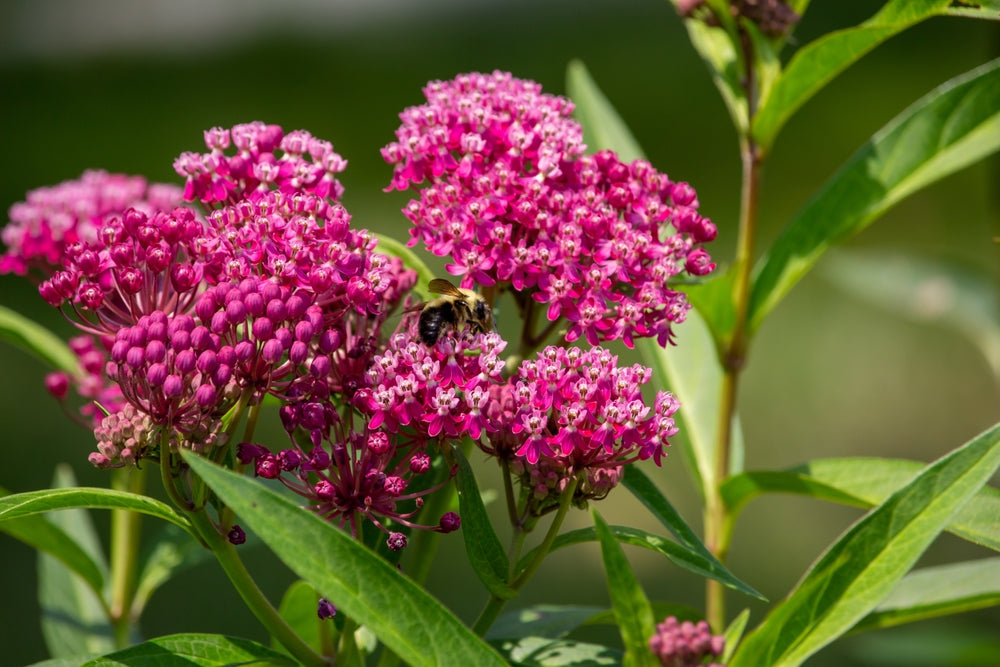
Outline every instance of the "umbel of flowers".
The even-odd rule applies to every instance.
[[[73,346],[81,361],[81,374],[48,378],[51,393],[64,398],[70,384],[108,413],[102,420],[96,411],[98,449],[89,459],[103,469],[163,460],[183,446],[283,483],[304,498],[311,509],[358,537],[366,520],[384,532],[392,549],[404,547],[408,529],[422,527],[449,533],[459,526],[458,516],[420,517],[425,498],[454,475],[449,446],[467,437],[498,461],[522,490],[515,516],[524,528],[568,500],[576,505],[608,495],[630,463],[651,458],[659,465],[675,429],[676,399],[661,390],[648,403],[641,393],[651,374],[648,368],[620,363],[601,343],[651,336],[666,345],[689,307],[674,281],[708,274],[715,266],[702,246],[716,236],[714,224],[699,214],[695,191],[641,161],[625,164],[608,151],[587,155],[569,100],[543,93],[537,84],[494,72],[428,84],[425,104],[405,110],[396,140],[382,151],[395,170],[390,188],[420,190],[406,208],[412,245],[421,242],[470,288],[482,288],[490,305],[509,292],[521,317],[522,331],[512,355],[498,333],[471,333],[458,318],[444,321],[439,339],[429,346],[417,334],[416,272],[379,251],[373,235],[355,227],[340,200],[345,161],[327,140],[259,122],[205,131],[206,152],[184,152],[173,164],[185,187],[149,185],[142,179],[90,171],[80,180],[30,194],[27,203],[16,206],[3,238],[9,247],[0,269],[36,272],[41,295],[86,333]],[[278,448],[254,441],[254,425],[267,396],[275,401],[289,441]]]
[[[463,276],[463,286],[484,285],[511,290],[524,320],[533,322],[540,303],[552,325],[543,332],[526,330],[527,341],[535,345],[563,320],[569,324],[563,338],[569,343],[583,336],[591,344],[620,339],[631,348],[634,337],[656,337],[662,346],[670,340],[673,324],[683,321],[688,306],[683,294],[672,288],[669,281],[684,273],[700,277],[715,269],[702,245],[716,238],[716,226],[699,214],[696,193],[687,183],[673,181],[643,160],[625,164],[609,151],[585,156],[581,126],[570,117],[574,105],[567,99],[541,93],[540,85],[497,72],[490,75],[468,74],[447,82],[431,82],[424,90],[427,103],[403,111],[396,141],[383,148],[383,156],[395,169],[390,189],[418,188],[420,196],[403,210],[412,223],[410,244],[423,243],[434,255],[450,257],[449,272]]]

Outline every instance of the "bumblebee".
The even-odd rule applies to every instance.
[[[418,325],[419,338],[427,345],[434,345],[447,328],[458,330],[465,328],[474,333],[484,333],[493,329],[493,313],[484,298],[473,290],[457,287],[445,279],[435,279],[430,281],[428,288],[429,292],[442,295],[422,305]]]

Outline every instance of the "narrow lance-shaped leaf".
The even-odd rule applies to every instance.
[[[753,328],[757,328],[764,318],[828,248],[847,239],[866,227],[895,203],[919,189],[1000,149],[1000,60],[995,60],[948,82],[918,101],[881,130],[842,168],[786,227],[757,267],[752,287],[749,317]]]
[[[773,609],[761,625],[745,639],[732,660],[730,667],[770,666],[783,667],[798,665],[821,648],[846,632],[880,603],[917,560],[955,513],[985,484],[1000,465],[1000,424],[929,466],[912,481],[859,521],[821,556],[790,595]]]
[[[1000,298],[997,293],[995,277],[985,271],[976,270],[965,263],[955,263],[900,253],[840,250],[831,254],[820,266],[822,276],[855,296],[885,309],[919,321],[942,325],[956,331],[975,344],[990,365],[995,377],[1000,381]]]
[[[665,538],[636,528],[613,525],[608,528],[617,541],[622,543],[645,548],[658,552],[676,565],[703,577],[714,579],[733,589],[760,599],[764,598],[752,588],[738,579],[724,568],[720,569],[718,563],[715,559]],[[597,540],[597,534],[593,528],[583,528],[560,534],[552,544],[551,551],[577,544]],[[523,567],[536,555],[534,549],[522,557],[519,565]]]
[[[297,662],[282,654],[249,640],[218,635],[190,633],[167,636],[149,640],[140,644],[84,662],[82,667],[145,667],[149,665],[183,665],[201,667],[224,667],[234,665],[272,665],[276,667],[294,667]]]
[[[803,104],[838,74],[885,40],[913,25],[939,13],[951,4],[951,0],[890,0],[873,17],[856,27],[830,32],[801,48],[793,57],[766,97],[762,98],[751,128],[754,139],[765,152],[770,148],[783,125]]]
[[[44,490],[16,494],[0,498],[0,522],[21,517],[59,510],[78,508],[110,509],[118,508],[131,510],[166,520],[190,532],[190,528],[186,519],[165,503],[146,496],[107,489],[87,487]]]
[[[99,593],[103,589],[106,573],[103,565],[96,561],[74,540],[66,532],[49,521],[41,514],[0,522],[0,530],[30,546],[35,549],[52,555],[87,582],[94,591]],[[0,496],[10,495],[5,489],[0,488]]]
[[[50,656],[68,658],[105,652],[115,647],[108,607],[102,596],[103,590],[93,588],[64,564],[47,553],[38,553],[38,596],[41,609],[41,628]],[[88,512],[80,507],[45,517],[31,516],[20,520],[39,518],[44,521],[50,521],[76,542],[83,551],[106,572],[104,553]],[[61,465],[56,468],[52,486],[61,488],[70,487],[77,483],[70,467]]]
[[[885,600],[853,628],[851,632],[856,632],[895,626],[905,623],[1000,605],[1000,557],[926,568],[912,572],[902,579]]]
[[[684,19],[684,25],[692,44],[707,66],[728,110],[734,125],[740,137],[745,137],[748,132],[748,107],[745,90],[741,84],[744,74],[744,66],[739,52],[734,46],[735,42],[733,34],[736,27],[728,10],[727,3],[714,1],[708,3],[717,17],[721,18],[724,24],[720,26],[711,26],[699,19]],[[678,0],[672,0],[674,6],[678,5]]]
[[[258,483],[217,466],[185,450],[182,455],[192,468],[252,531],[256,533],[293,572],[311,584],[351,619],[366,626],[403,661],[413,665],[504,665],[502,658],[488,645],[476,636],[432,596],[341,530]]]
[[[767,600],[760,593],[738,579],[714,557],[667,499],[644,473],[634,466],[626,466],[624,485],[657,517],[688,551],[700,555],[714,578],[735,589],[762,600]]]
[[[506,584],[509,574],[509,560],[487,515],[475,477],[463,452],[458,448],[453,449],[458,464],[457,483],[462,523],[461,530],[470,563],[477,575],[490,592],[504,599],[516,597],[517,593]]]
[[[924,464],[912,460],[860,457],[815,460],[787,471],[750,472],[731,477],[722,485],[720,493],[734,517],[748,501],[764,493],[792,493],[864,508],[868,508],[880,504],[894,492],[911,481],[924,468]],[[946,530],[971,542],[1000,551],[1000,490],[984,485],[951,519]]]
[[[962,2],[955,2],[950,5],[946,12],[949,15],[991,20],[996,21],[1000,20],[1000,0],[967,0]]]
[[[35,356],[55,369],[74,374],[79,371],[76,357],[65,342],[43,326],[0,304],[0,339],[5,341]]]
[[[606,523],[596,510],[592,510],[595,530],[600,542],[602,555],[612,606],[625,651],[625,663],[633,666],[646,665],[650,667],[657,667],[658,661],[648,647],[648,641],[656,630],[651,606],[632,570],[621,548]]]

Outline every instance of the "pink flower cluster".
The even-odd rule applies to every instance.
[[[680,623],[676,617],[670,616],[657,625],[657,632],[649,641],[649,648],[660,660],[663,667],[701,667],[707,664],[707,667],[724,667],[718,662],[705,663],[705,658],[717,658],[723,654],[725,643],[723,635],[712,635],[708,623],[700,620],[697,624],[687,621]]]
[[[368,371],[368,388],[360,393],[356,402],[363,411],[371,415],[368,425],[371,429],[381,428],[391,433],[399,433],[404,429],[422,439],[441,438],[458,438],[466,434],[475,439],[492,426],[487,422],[486,410],[491,399],[490,387],[501,382],[504,363],[500,355],[507,344],[495,333],[482,334],[444,335],[432,346],[424,345],[411,331],[393,336],[384,352],[374,358]]]
[[[659,465],[672,436],[678,432],[672,417],[680,405],[670,392],[657,392],[652,410],[643,399],[640,388],[650,380],[651,370],[639,365],[618,367],[618,358],[605,349],[597,347],[587,350],[549,346],[542,350],[534,360],[525,360],[507,385],[493,389],[494,399],[490,405],[487,443],[479,443],[485,451],[513,461],[513,470],[521,476],[522,485],[533,493],[538,514],[552,509],[571,478],[583,471],[586,478],[577,489],[576,499],[603,498],[620,480],[623,466],[634,461],[652,458]]]
[[[13,273],[24,275],[32,270],[39,277],[48,277],[61,266],[67,246],[77,243],[95,241],[100,228],[113,217],[119,216],[130,207],[149,213],[156,210],[169,210],[181,203],[181,190],[173,185],[149,183],[142,177],[92,170],[84,172],[80,179],[29,191],[25,201],[14,204],[9,211],[10,221],[0,234],[0,239],[8,248],[0,258],[0,274]]]
[[[205,131],[204,138],[208,153],[185,152],[174,161],[175,172],[186,179],[184,198],[189,201],[199,201],[207,205],[230,204],[273,190],[287,194],[308,193],[324,199],[339,200],[344,188],[335,176],[346,168],[347,163],[333,148],[332,143],[313,137],[308,131],[298,130],[285,134],[281,127],[260,122],[235,125],[232,129],[217,127]]]
[[[584,336],[590,344],[621,339],[630,347],[635,337],[656,337],[662,346],[670,340],[672,323],[682,322],[689,307],[683,294],[668,285],[682,273],[703,277],[716,267],[701,245],[716,238],[716,226],[699,214],[696,193],[687,183],[672,181],[643,160],[625,164],[609,151],[584,157],[581,127],[569,117],[573,107],[569,100],[542,94],[539,85],[498,72],[491,75],[467,74],[448,82],[434,82],[425,87],[426,104],[403,111],[396,141],[383,148],[383,157],[395,167],[391,189],[420,188],[420,200],[412,200],[403,211],[413,223],[411,245],[422,241],[434,255],[452,257],[447,270],[463,277],[463,286],[502,284],[546,305],[549,321],[568,320],[567,342]],[[522,311],[530,307],[530,299],[519,299]]]
[[[97,405],[111,413],[117,412],[123,407],[124,401],[119,386],[107,377],[105,370],[108,355],[102,341],[92,336],[83,335],[70,338],[69,347],[78,360],[79,371],[74,374],[58,371],[47,374],[45,380],[46,387],[52,396],[60,401],[66,400],[71,385],[77,394],[88,401],[80,409],[80,414],[96,428],[100,425],[104,415]]]

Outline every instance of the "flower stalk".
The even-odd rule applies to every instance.
[[[134,620],[132,611],[137,585],[140,540],[142,520],[141,513],[123,509],[114,509],[111,515],[111,559],[110,570],[111,582],[110,605],[110,617],[115,636],[115,645],[121,649],[131,645],[131,631]],[[146,474],[144,468],[127,469],[114,470],[112,477],[112,488],[140,495],[144,493]]]

